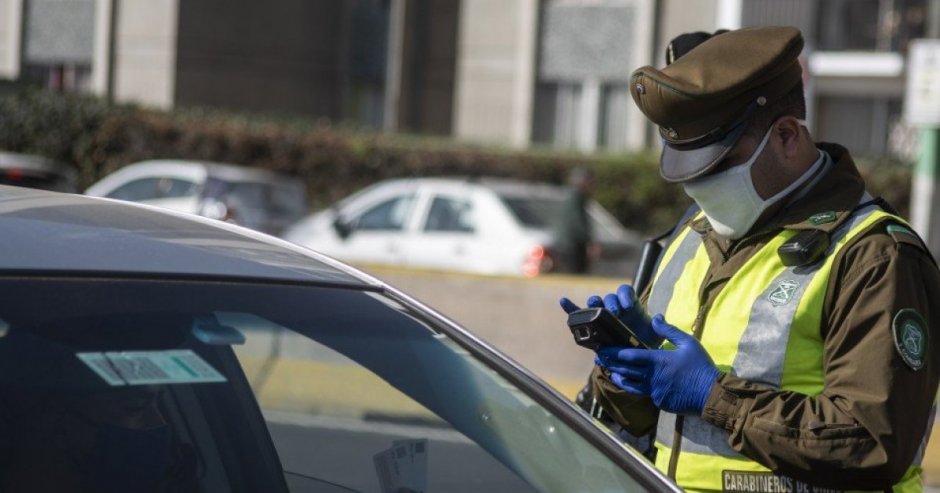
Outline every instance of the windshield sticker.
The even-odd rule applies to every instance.
[[[415,440],[394,440],[392,447],[374,455],[373,460],[380,485],[382,491],[405,491],[422,492],[427,491],[427,439],[417,439]]]
[[[94,352],[77,353],[77,357],[104,380],[109,386],[167,384],[182,384],[220,382],[227,382],[226,378],[212,367],[196,353],[191,350],[170,350],[164,351]]]

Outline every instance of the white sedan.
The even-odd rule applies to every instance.
[[[370,263],[465,271],[477,273],[533,276],[554,270],[557,264],[553,249],[555,242],[553,226],[560,213],[566,190],[557,186],[499,179],[415,178],[383,181],[346,198],[329,209],[314,214],[291,227],[283,235],[285,239],[349,262]],[[589,210],[596,242],[602,247],[600,257],[591,272],[614,276],[632,276],[640,242],[639,235],[625,229],[596,202],[592,201]]]

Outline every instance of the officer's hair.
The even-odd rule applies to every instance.
[[[745,133],[755,139],[761,139],[773,123],[779,118],[785,116],[791,116],[801,119],[806,119],[806,105],[802,81],[799,81],[795,86],[779,99],[762,108],[758,109],[752,117],[749,125]]]

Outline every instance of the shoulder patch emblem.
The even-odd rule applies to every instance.
[[[797,288],[801,285],[799,282],[791,280],[782,280],[777,285],[773,291],[767,296],[774,306],[780,306],[789,302]]]
[[[902,309],[895,316],[892,324],[894,343],[899,354],[905,363],[914,371],[922,369],[926,363],[925,358],[928,346],[928,333],[926,329],[927,325],[923,318],[915,309]]]
[[[897,224],[889,224],[886,228],[886,232],[892,237],[897,244],[908,244],[922,250],[926,250],[919,236],[914,232],[908,228]]]
[[[837,219],[837,215],[835,211],[827,211],[815,214],[811,216],[807,219],[811,224],[818,225],[832,222]]]
[[[917,238],[916,234],[908,228],[897,224],[890,224],[886,226],[886,232],[892,235],[896,235],[900,234],[909,236]]]

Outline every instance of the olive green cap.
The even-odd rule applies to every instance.
[[[713,36],[661,70],[648,66],[635,70],[631,77],[631,91],[634,101],[647,118],[659,126],[664,145],[660,166],[662,177],[669,182],[683,182],[702,176],[718,164],[743,134],[749,118],[755,110],[782,97],[802,79],[802,70],[798,57],[803,47],[803,39],[799,29],[792,27],[757,27],[731,31]]]

